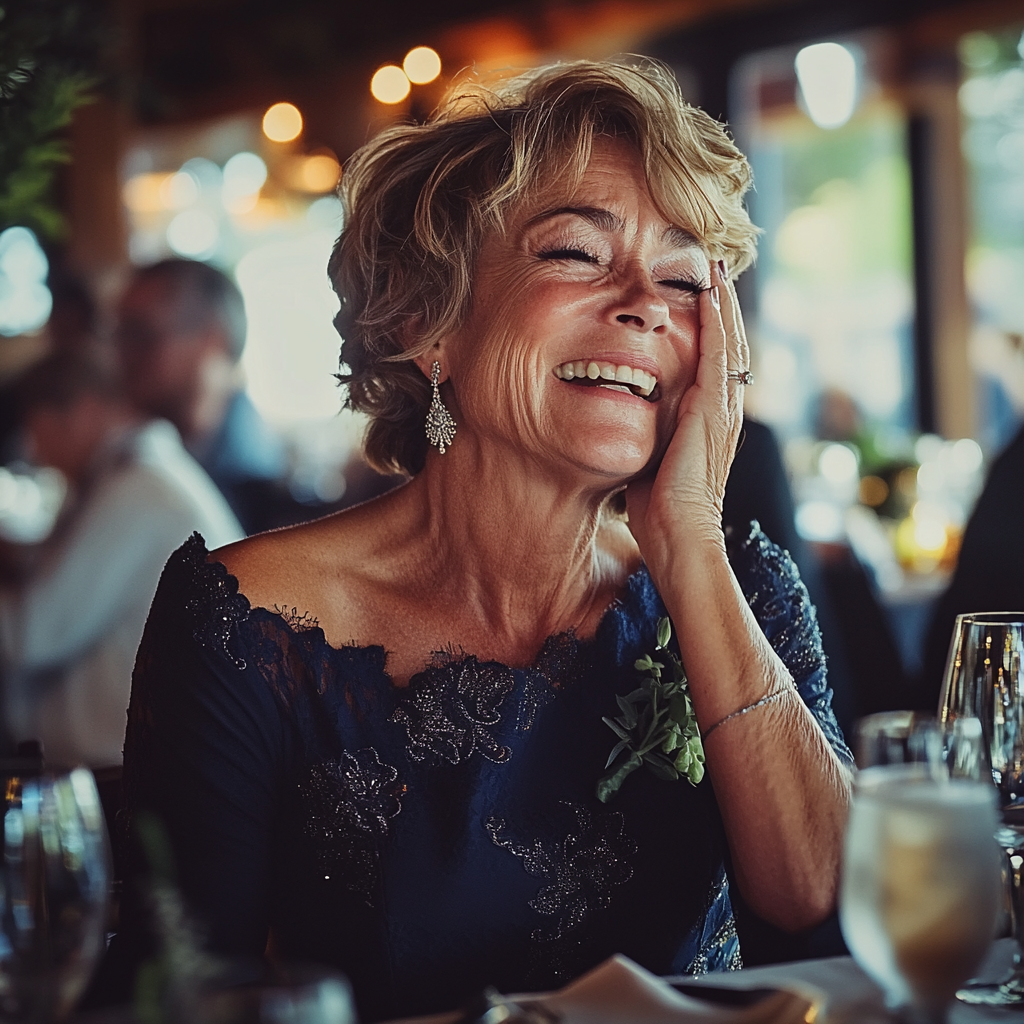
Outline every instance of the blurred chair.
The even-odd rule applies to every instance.
[[[18,387],[22,418],[34,462],[59,469],[68,479],[74,495],[38,562],[23,584],[0,588],[0,668],[7,728],[14,739],[39,738],[50,761],[104,766],[120,764],[132,669],[153,594],[166,558],[197,529],[212,549],[240,538],[243,531],[216,487],[183,448],[173,425],[162,421],[140,422],[122,399],[110,371],[88,356],[55,353],[30,369]]]

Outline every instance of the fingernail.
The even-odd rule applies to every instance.
[[[728,277],[728,273],[726,264],[723,259],[719,259],[717,263],[720,275],[723,280],[726,280]]]
[[[716,310],[720,310],[720,299],[718,285],[710,289],[710,297],[712,304]]]

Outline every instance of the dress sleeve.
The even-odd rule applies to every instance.
[[[788,553],[769,540],[755,520],[745,540],[731,540],[729,547],[730,560],[744,594],[765,636],[790,672],[799,692],[839,759],[852,768],[853,758],[832,709],[832,692],[827,682],[827,668],[815,611],[798,570]]]
[[[153,603],[134,671],[124,762],[125,810],[123,830],[129,833],[130,872],[145,880],[146,871],[138,839],[139,823],[151,815],[162,827],[185,908],[204,908],[198,923],[209,949],[231,955],[261,955],[265,948],[269,917],[272,826],[280,800],[284,731],[278,708],[255,666],[248,664],[240,629],[249,615],[249,602],[237,592],[237,583],[219,563],[207,563],[205,545],[197,533],[168,561]],[[128,929],[147,916],[142,907],[142,913],[127,918]]]

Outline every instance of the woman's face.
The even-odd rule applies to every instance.
[[[482,445],[496,443],[563,472],[570,466],[608,483],[630,480],[664,452],[675,428],[679,399],[695,380],[698,358],[698,293],[709,285],[710,269],[705,249],[688,233],[662,218],[649,195],[639,159],[627,145],[599,138],[581,184],[572,194],[552,191],[516,212],[503,236],[495,231],[483,244],[475,279],[472,311],[465,326],[443,344],[442,365],[454,391],[459,430],[473,433]]]

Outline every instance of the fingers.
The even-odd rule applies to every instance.
[[[724,389],[728,355],[726,327],[723,318],[725,311],[723,304],[726,294],[720,276],[716,278],[716,268],[712,266],[711,286],[700,295],[700,358],[698,366],[697,383],[701,388],[719,392]]]
[[[721,297],[721,313],[725,338],[727,372],[740,372],[750,369],[750,354],[737,295],[733,282],[727,279],[723,262],[719,261],[712,266],[712,285],[718,287]],[[744,392],[744,384],[730,377],[728,385],[730,411],[738,423],[742,418]]]

